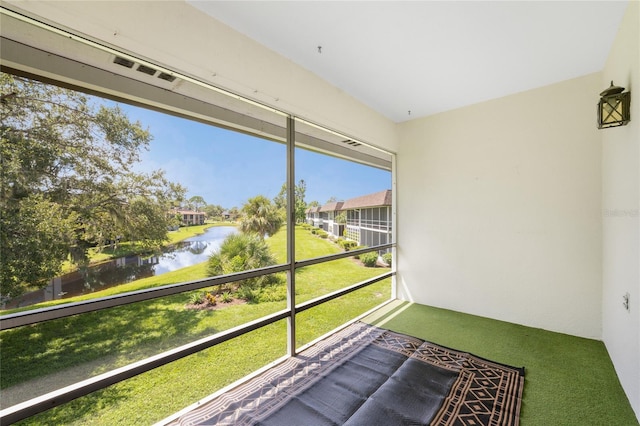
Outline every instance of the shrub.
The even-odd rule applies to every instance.
[[[354,241],[348,240],[340,240],[338,244],[346,251],[348,251],[350,250],[358,244]]]
[[[200,292],[193,292],[189,297],[189,302],[187,303],[194,305],[198,305],[204,303],[204,293]]]
[[[365,266],[368,267],[375,267],[378,257],[378,253],[376,252],[369,252],[361,255],[360,254],[360,259]]]
[[[327,232],[323,230],[319,230],[317,233],[317,234],[319,237],[324,239],[328,238],[328,234]]]
[[[233,297],[230,292],[223,292],[221,296],[221,301],[224,303],[228,303],[232,301],[233,299]]]
[[[315,235],[317,234],[319,230],[316,228],[312,228],[311,231],[311,233]]]
[[[383,262],[384,261],[390,268],[392,265],[392,253],[389,252],[382,255]]]
[[[205,295],[205,300],[208,306],[215,306],[217,303],[216,297],[214,294],[210,293],[207,292]]]
[[[260,293],[259,289],[254,289],[247,285],[243,285],[238,288],[236,295],[241,299],[245,299],[248,303],[259,303],[259,294]]]
[[[254,269],[269,266],[276,264],[276,258],[272,255],[267,243],[258,236],[254,234],[232,234],[223,241],[219,249],[214,252],[209,258],[207,271],[210,276],[222,275]],[[258,287],[275,283],[280,281],[275,275],[266,275],[258,277],[245,279],[237,282],[239,287],[247,286],[251,288]]]
[[[259,302],[276,302],[288,299],[287,298],[287,287],[284,285],[272,285],[261,288],[259,293],[257,297]]]

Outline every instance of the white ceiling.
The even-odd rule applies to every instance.
[[[232,1],[188,1],[194,6],[311,71],[395,122],[399,122],[539,87],[602,70],[627,5],[627,1],[496,1]]]

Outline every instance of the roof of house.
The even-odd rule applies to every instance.
[[[386,190],[378,192],[346,200],[343,204],[342,209],[343,210],[368,207],[384,206],[388,206],[392,204],[392,190]]]
[[[342,210],[342,205],[343,207],[344,202],[340,201],[336,202],[331,202],[326,204],[321,207],[319,211],[322,212],[337,211]]]
[[[205,212],[198,212],[190,210],[183,210],[179,209],[174,211],[176,211],[176,213],[183,214],[192,214],[201,215],[205,215]]]

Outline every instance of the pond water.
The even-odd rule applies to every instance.
[[[158,257],[157,262],[154,266],[154,275],[158,275],[190,266],[207,260],[213,252],[219,248],[221,243],[227,236],[237,232],[236,227],[212,227],[207,229],[205,233],[190,238],[180,243],[170,251],[165,252],[162,256]]]
[[[77,271],[54,278],[48,286],[41,290],[35,291],[16,298],[6,303],[5,309],[27,306],[45,301],[68,298],[101,290],[123,284],[139,279],[163,274],[197,264],[206,261],[227,236],[237,232],[235,227],[226,226],[208,228],[204,233],[190,238],[165,249],[161,255],[153,256],[127,256],[118,258],[89,267],[85,274]]]

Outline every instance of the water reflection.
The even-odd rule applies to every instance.
[[[238,232],[235,227],[213,227],[208,229],[202,234],[188,239],[164,250],[162,254],[157,256],[126,256],[92,266],[83,271],[77,271],[54,278],[46,288],[26,294],[7,302],[4,308],[8,309],[30,305],[45,301],[67,298],[105,289],[143,278],[159,275],[197,264],[206,261],[228,235]]]

